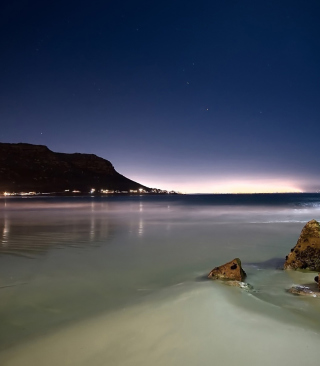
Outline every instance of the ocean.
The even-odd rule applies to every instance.
[[[312,219],[320,220],[320,194],[260,194],[256,195],[163,195],[92,197],[35,197],[19,198],[9,197],[0,199],[0,366],[54,366],[58,365],[97,366],[148,366],[153,365],[184,366],[212,364],[263,365],[286,365],[317,364],[319,357],[320,323],[320,299],[295,296],[285,291],[293,285],[312,283],[316,273],[304,271],[283,271],[281,267],[286,256],[295,245],[305,223]],[[211,269],[235,258],[239,257],[247,274],[246,281],[254,287],[252,291],[227,286],[220,282],[205,279]]]

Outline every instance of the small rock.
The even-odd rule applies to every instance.
[[[287,291],[295,295],[299,295],[313,297],[320,297],[320,291],[316,288],[314,289],[310,287],[312,286],[306,285],[297,285],[293,286]]]
[[[225,264],[218,267],[216,267],[209,273],[208,278],[214,279],[218,279],[236,281],[243,282],[246,276],[246,274],[242,268],[241,266],[241,262],[239,258],[235,258],[235,259]]]
[[[300,236],[296,245],[291,251],[286,258],[284,269],[306,269],[320,272],[320,224],[315,220],[310,220],[304,227],[301,232]]]
[[[248,291],[255,289],[253,287],[253,286],[248,283],[239,281],[233,281],[229,280],[227,281],[223,281],[224,284],[235,287],[239,287]]]

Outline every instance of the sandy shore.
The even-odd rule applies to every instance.
[[[283,308],[266,303],[239,289],[205,283],[176,286],[148,298],[140,304],[65,327],[53,333],[6,350],[0,354],[0,365],[5,366],[34,366],[79,365],[84,366],[117,365],[121,366],[148,365],[166,365],[179,366],[223,363],[227,365],[287,365],[316,364],[319,353],[319,333],[294,324],[294,315],[290,314]],[[247,310],[245,304],[252,304]],[[243,306],[236,305],[240,301]],[[283,316],[283,321],[278,320]]]

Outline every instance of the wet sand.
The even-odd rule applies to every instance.
[[[285,309],[261,301],[253,296],[236,288],[225,288],[218,284],[206,284],[181,285],[175,286],[145,300],[141,304],[119,310],[74,324],[38,338],[14,348],[8,349],[0,354],[0,363],[4,366],[44,365],[48,366],[63,365],[122,365],[126,366],[145,365],[191,365],[211,363],[215,364],[262,365],[296,365],[317,363],[319,351],[319,333],[296,324],[293,314],[288,313]],[[246,307],[235,305],[238,301],[250,306]]]

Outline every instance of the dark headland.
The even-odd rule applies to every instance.
[[[110,161],[104,159],[93,154],[72,153],[72,154],[54,152],[43,145],[36,145],[24,143],[0,143],[0,194],[18,194],[23,192],[67,194],[110,194],[115,193],[132,194],[151,193],[158,194],[173,193],[154,188],[147,187],[137,182],[133,181],[118,173],[114,168]]]

